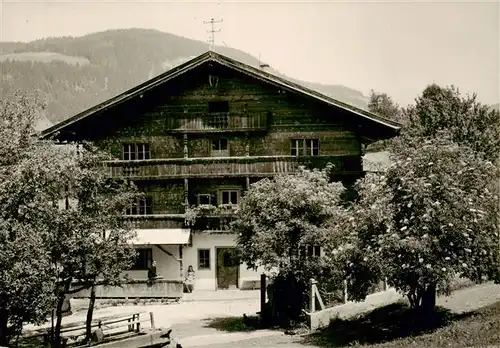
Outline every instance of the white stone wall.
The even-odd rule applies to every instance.
[[[216,290],[216,248],[231,247],[235,247],[236,243],[236,235],[232,234],[218,234],[196,233],[192,235],[192,247],[185,246],[183,250],[183,266],[184,272],[187,271],[188,266],[192,265],[196,273],[195,290]],[[238,287],[241,288],[244,282],[253,281],[259,281],[260,279],[261,270],[254,271],[252,270],[248,270],[246,264],[241,264],[239,271],[239,282]],[[198,270],[198,249],[210,249],[210,269],[204,270]]]
[[[367,296],[364,302],[350,302],[329,308],[322,309],[309,314],[310,329],[315,330],[326,327],[330,324],[330,321],[336,318],[345,319],[349,319],[353,317],[370,311],[376,308],[394,303],[404,298],[393,288],[389,288],[388,290],[375,293]]]

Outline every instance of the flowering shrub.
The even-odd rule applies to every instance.
[[[346,239],[353,247],[341,255],[352,264],[351,278],[356,279],[372,279],[385,274],[391,286],[408,295],[411,304],[416,307],[428,304],[434,306],[436,289],[447,294],[452,279],[457,275],[479,281],[486,279],[499,280],[499,253],[498,168],[466,147],[459,146],[445,137],[431,139],[402,138],[393,144],[392,164],[385,175],[369,175],[358,183],[359,201],[349,209],[348,218],[352,232]],[[369,275],[355,271],[360,268],[364,269]]]

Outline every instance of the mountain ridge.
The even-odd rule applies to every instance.
[[[119,94],[195,57],[208,51],[209,45],[203,42],[152,29],[116,29],[93,33],[77,37],[57,37],[40,39],[29,42],[0,42],[0,63],[2,67],[0,74],[0,95],[6,97],[18,90],[30,93],[37,91],[47,102],[45,113],[45,122],[57,123]],[[351,105],[366,109],[368,98],[359,91],[342,85],[313,83],[289,77],[270,67],[265,71],[312,89]],[[259,59],[241,50],[224,46],[216,46],[215,51],[251,66],[258,67]]]

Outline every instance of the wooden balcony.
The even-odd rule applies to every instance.
[[[123,217],[132,224],[133,228],[142,229],[157,229],[184,228],[184,214],[152,214],[148,215],[127,215]]]
[[[176,119],[172,118],[168,120],[167,128],[173,133],[207,133],[230,132],[236,132],[259,131],[266,130],[268,125],[268,117],[266,113],[257,113],[245,115],[236,115],[229,113],[209,113],[202,115],[191,115],[187,117]]]
[[[222,234],[231,233],[230,223],[234,219],[229,216],[220,217],[222,216],[208,216],[206,217],[202,217],[192,225],[190,227],[192,231],[205,233],[216,234]]]
[[[108,162],[111,177],[128,178],[136,180],[151,180],[185,178],[209,178],[232,177],[268,177],[276,175],[296,172],[301,165],[310,168],[324,168],[328,162],[334,164],[340,174],[361,173],[361,168],[349,168],[345,166],[346,159],[353,160],[349,157],[327,156],[301,157],[289,156],[259,156],[257,157],[216,157],[194,158],[155,159],[136,161],[126,161],[120,160]]]
[[[131,223],[133,228],[140,229],[170,229],[189,228],[193,231],[215,233],[229,233],[229,224],[232,219],[230,214],[203,216],[198,218],[197,221],[190,225],[185,225],[185,214],[151,214],[149,215],[124,216],[125,219]]]

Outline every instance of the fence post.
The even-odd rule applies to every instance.
[[[266,297],[266,276],[263,272],[260,277],[260,313],[261,319],[263,316],[265,311]]]
[[[317,282],[315,279],[311,278],[310,281],[310,312],[313,313],[315,312],[316,294],[315,289]]]
[[[344,297],[344,303],[347,303],[348,301],[347,283],[347,280],[345,280],[343,281],[344,289],[343,293]]]
[[[154,329],[155,329],[155,325],[153,312],[149,312],[150,316],[151,328]]]
[[[384,278],[383,290],[385,291],[389,290],[388,289],[387,277]]]

